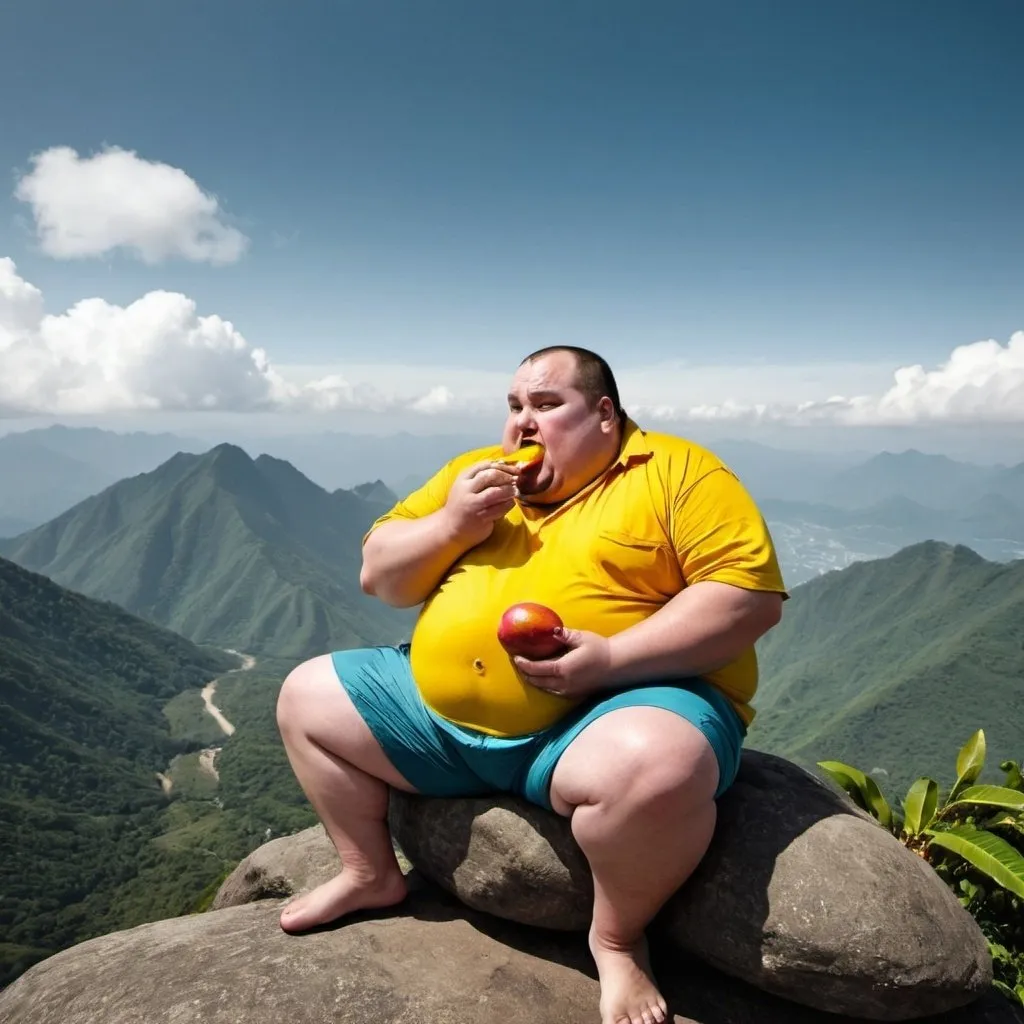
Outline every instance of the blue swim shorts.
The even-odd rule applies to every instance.
[[[716,799],[735,781],[746,730],[741,718],[722,693],[701,679],[691,678],[654,685],[642,684],[587,700],[549,728],[519,737],[497,737],[454,724],[435,713],[421,699],[410,669],[408,644],[336,651],[331,655],[334,667],[349,697],[395,768],[420,794],[432,796],[465,796],[509,791],[551,811],[549,790],[556,763],[574,738],[590,723],[609,711],[632,706],[654,706],[671,710],[696,726],[707,737],[717,757],[720,773]]]

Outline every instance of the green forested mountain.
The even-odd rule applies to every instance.
[[[107,910],[106,899],[112,890],[138,872],[139,833],[165,803],[155,776],[184,745],[173,741],[161,708],[166,700],[237,665],[237,659],[221,651],[200,649],[176,634],[134,618],[114,605],[93,601],[0,558],[0,935],[0,982],[42,955],[97,930]]]
[[[116,603],[133,613],[170,628],[191,639],[278,657],[299,657],[339,647],[403,640],[411,627],[413,612],[392,610],[361,592],[358,581],[361,536],[386,506],[343,489],[329,494],[286,462],[263,455],[254,461],[240,448],[225,443],[202,455],[179,453],[153,471],[121,481],[42,526],[0,546],[0,553],[75,590]]]
[[[749,735],[748,746],[782,754],[809,766],[819,759],[839,759],[868,771],[884,769],[890,785],[901,797],[915,777],[924,773],[949,782],[956,751],[976,728],[985,728],[993,770],[1000,759],[1024,757],[1024,560],[1005,564],[987,562],[967,547],[928,542],[905,548],[890,558],[858,563],[794,588],[780,624],[759,643],[762,679],[756,702],[758,713]]]

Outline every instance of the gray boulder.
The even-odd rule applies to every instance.
[[[719,821],[712,847],[696,873],[668,903],[652,928],[652,940],[676,955],[691,955],[762,990],[817,1009],[878,1020],[905,1020],[969,1005],[991,986],[991,959],[979,927],[932,870],[842,795],[791,762],[767,754],[746,750],[737,782],[720,802]],[[592,888],[588,865],[572,837],[568,821],[511,798],[436,799],[395,794],[390,809],[394,837],[417,869],[468,906],[520,923],[562,930],[586,929]]]
[[[292,836],[281,837],[263,844],[241,861],[221,885],[211,904],[213,910],[279,897],[285,897],[314,888],[339,872],[339,857],[322,826],[317,825]]]
[[[293,896],[313,889],[335,876],[341,868],[339,856],[322,825],[316,825],[290,836],[281,837],[263,844],[242,860],[221,884],[210,906],[211,911],[242,905],[264,899]],[[396,849],[398,860],[411,888],[419,883],[420,877],[412,874],[412,865],[400,850]]]
[[[344,924],[299,936],[285,935],[276,924],[282,901],[276,899],[149,924],[83,942],[36,965],[0,993],[0,1021],[11,1024],[311,1024],[596,1024],[598,988],[583,936],[527,928],[464,908],[432,887],[418,889],[401,907],[372,915],[355,915]],[[839,1016],[785,1002],[686,959],[673,957],[671,969],[654,959],[675,1024],[864,1024],[856,1018]],[[919,1024],[1023,1024],[1008,1002],[992,994],[972,1006]]]

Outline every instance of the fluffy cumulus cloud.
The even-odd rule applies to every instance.
[[[32,169],[18,181],[14,197],[30,205],[40,246],[48,256],[63,259],[99,257],[117,250],[128,251],[150,265],[172,258],[221,264],[238,261],[249,243],[244,233],[227,223],[217,199],[204,191],[182,169],[141,158],[136,153],[113,147],[85,158],[69,147],[54,147],[32,157]]]
[[[684,406],[662,404],[643,407],[646,414],[655,419],[705,422],[764,421],[798,424],[831,423],[853,426],[895,426],[932,423],[997,424],[1024,423],[1024,331],[1015,332],[1005,345],[993,340],[983,340],[957,347],[946,361],[931,370],[919,365],[900,367],[892,374],[892,384],[880,394],[832,397],[795,403],[725,401]]]
[[[214,314],[202,314],[188,296],[164,291],[149,292],[123,308],[99,298],[84,299],[56,316],[45,312],[41,291],[20,277],[12,260],[0,258],[0,417],[23,415],[78,415],[155,411],[200,411],[329,413],[344,410],[409,413],[418,416],[496,417],[502,414],[506,375],[439,367],[428,377],[420,366],[350,365],[343,374],[335,367],[277,367],[262,348],[252,346],[231,322]],[[877,426],[937,423],[1024,423],[1024,334],[1021,330],[1005,344],[990,340],[960,346],[937,367],[907,366],[885,375],[869,366],[859,378],[847,367],[838,379],[872,384],[859,395],[826,397],[831,389],[820,368],[771,373],[771,368],[659,368],[621,373],[627,409],[647,421],[762,422]],[[685,394],[701,395],[702,401],[665,401]]]
[[[353,385],[336,373],[303,383],[290,381],[273,366],[262,348],[252,347],[231,322],[216,315],[200,315],[194,302],[184,295],[162,291],[150,292],[124,308],[97,298],[85,299],[59,315],[46,315],[40,290],[20,277],[12,260],[0,257],[0,416],[41,414],[74,415],[140,411],[327,411],[339,409],[366,409],[384,411],[396,405],[396,400],[362,384]],[[425,400],[436,394],[428,389]]]

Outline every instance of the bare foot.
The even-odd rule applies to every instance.
[[[600,942],[591,930],[590,947],[599,975],[601,1024],[663,1024],[667,1019],[667,1006],[654,981],[649,961],[647,943],[644,937],[631,949],[612,948]]]
[[[289,902],[282,911],[279,924],[283,930],[291,933],[304,931],[328,923],[357,910],[380,908],[400,903],[407,896],[407,886],[404,878],[397,866],[382,877],[369,880],[349,870],[343,870],[329,881]]]

